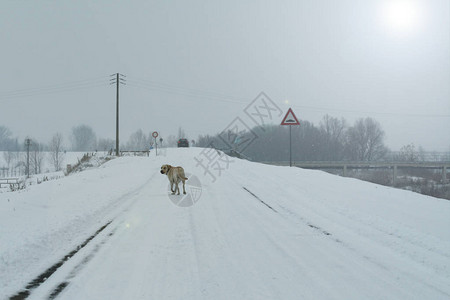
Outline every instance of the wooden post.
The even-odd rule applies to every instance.
[[[443,166],[442,175],[442,182],[445,183],[446,183],[447,179],[447,167],[445,166]]]
[[[395,188],[397,181],[397,165],[394,165],[393,168],[393,185]]]
[[[29,153],[30,151],[31,139],[27,138],[26,140],[27,154],[27,158],[26,173],[28,179],[30,176],[30,158]]]

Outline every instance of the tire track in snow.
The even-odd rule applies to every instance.
[[[64,281],[56,286],[52,291],[48,297],[48,299],[55,299],[69,284],[71,279],[73,279],[82,268],[93,258],[100,249],[115,232],[117,230],[117,226],[109,233],[107,235],[101,242],[97,244],[93,250],[81,260],[81,262],[76,265],[69,274]]]
[[[56,286],[51,292],[48,297],[48,299],[55,299],[69,284],[71,279],[73,279],[77,274],[96,254],[100,249],[113,234],[117,231],[117,227],[111,231],[103,241],[96,245],[94,249],[86,256],[82,260],[81,262],[77,264],[67,276],[65,280]],[[143,188],[149,184],[158,173],[156,171],[145,183],[137,188],[137,189],[127,193],[118,198],[118,200],[122,201],[127,199],[131,199],[137,195]],[[114,221],[118,216],[129,211],[139,198],[137,196],[134,201],[133,201],[118,213],[115,214],[114,219],[109,222],[108,225]]]
[[[273,207],[269,205],[261,199],[248,189],[245,187],[242,188],[245,190],[258,200],[263,204],[273,211],[277,213],[279,212],[273,208]],[[331,236],[332,234],[329,232],[325,230],[324,230],[318,226],[315,225],[308,222],[306,224],[311,228],[318,231],[327,236]],[[341,242],[340,241],[336,239],[335,241],[337,242]]]
[[[30,296],[31,292],[39,287],[48,279],[70,259],[89,243],[109,225],[111,224],[116,217],[129,210],[134,204],[137,198],[122,209],[117,213],[117,210],[109,220],[92,235],[83,242],[75,247],[75,248],[56,263],[37,276],[32,280],[21,290],[12,296],[9,297],[9,300],[19,300],[26,299]],[[124,202],[124,200],[130,200],[140,192],[159,172],[155,172],[147,181],[136,189],[126,193],[119,197],[117,199],[112,205],[116,207]],[[49,295],[49,299],[54,299],[69,283],[65,281],[61,283],[53,290],[51,295]],[[109,238],[113,233],[113,232],[108,235]],[[94,256],[91,256],[86,263]],[[94,254],[99,250],[97,249],[93,254]]]
[[[362,253],[360,249],[354,246],[351,242],[342,240],[333,236],[332,234],[324,230],[318,226],[314,225],[308,221],[303,217],[283,206],[280,206],[283,212],[293,220],[297,219],[303,223],[329,237],[335,242],[339,244],[355,255],[355,257],[358,257],[364,261],[366,261],[373,265],[382,270],[391,272],[389,265],[386,265],[379,257],[375,257],[372,255]],[[401,269],[396,270],[401,273],[403,277],[413,280],[417,283],[427,287],[446,297],[450,296],[447,292],[442,289],[438,284],[434,285],[426,282],[422,280],[417,276],[413,274],[407,272]],[[360,223],[359,226],[367,226],[366,224]],[[379,230],[378,228],[374,228],[374,230]],[[391,251],[393,249],[387,248]]]
[[[98,229],[97,231],[83,242],[57,262],[35,278],[26,285],[25,288],[9,298],[9,300],[15,300],[26,299],[30,295],[31,291],[37,288],[42,284],[53,274],[65,263],[82,249],[92,240],[99,234],[110,224],[111,224],[112,220],[111,220]]]
[[[272,207],[262,200],[257,196],[245,187],[242,188],[245,190],[254,197],[258,200],[263,204],[273,211],[277,213],[277,211]]]

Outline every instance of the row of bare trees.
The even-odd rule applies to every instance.
[[[55,133],[48,143],[42,143],[31,137],[26,137],[31,139],[30,154],[30,173],[38,174],[43,172],[44,159],[48,161],[54,170],[58,171],[62,169],[66,150],[82,152],[87,151],[110,151],[115,149],[115,140],[106,138],[98,138],[91,126],[85,125],[80,125],[72,128],[69,138],[66,141],[61,133]],[[3,151],[3,159],[0,159],[0,172],[18,175],[24,174],[27,160],[26,155],[26,147],[24,143],[19,141],[18,137],[13,137],[12,131],[8,128],[0,125],[0,151]],[[131,135],[126,143],[121,145],[121,149],[130,150],[148,150],[154,141],[150,133],[145,134],[141,128]],[[174,136],[170,136],[165,142],[166,147],[169,144],[176,146],[176,140]],[[0,176],[4,175],[0,173]]]
[[[65,152],[62,146],[63,139],[61,133],[56,133],[47,145],[40,143],[35,140],[31,139],[31,144],[29,150],[29,162],[30,174],[38,174],[43,173],[44,161],[48,160],[54,171],[58,171],[62,170],[63,163]],[[27,152],[19,147],[13,147],[3,152],[3,163],[0,167],[3,176],[17,176],[25,174],[27,162]]]
[[[358,120],[350,127],[345,120],[325,115],[318,126],[308,121],[300,121],[301,126],[292,126],[292,157],[294,161],[338,161],[342,160],[371,161],[383,159],[389,150],[384,143],[385,134],[379,122],[371,118],[363,118]],[[289,130],[288,126],[269,125],[262,127],[254,127],[251,132],[239,132],[240,140],[253,140],[245,149],[235,149],[251,159],[257,161],[283,161],[289,159]],[[200,136],[196,145],[203,147],[213,145],[219,149],[229,150],[230,144],[219,137],[224,133],[213,136]]]
[[[142,129],[138,129],[138,130],[131,134],[129,138],[127,143],[121,145],[121,149],[137,151],[144,150],[148,150],[149,146],[154,146],[155,141],[150,132],[147,134],[144,133]],[[177,141],[181,138],[187,138],[185,131],[180,127],[178,130],[178,138],[174,135],[169,135],[165,138],[162,143],[160,140],[161,136],[159,136],[156,142],[158,143],[158,147],[164,146],[165,147],[177,147]]]
[[[97,145],[97,141],[96,136],[93,130],[90,126],[85,125],[81,125],[72,128],[72,131],[69,139],[71,143],[71,150],[76,151],[92,151],[96,149]],[[24,146],[19,142],[17,137],[13,137],[12,131],[8,128],[0,125],[0,151],[19,151],[24,149]],[[46,149],[51,145],[40,144]],[[59,139],[62,139],[62,134],[59,133]]]
[[[50,163],[54,171],[58,171],[62,170],[65,153],[63,134],[59,133],[55,133],[48,143],[42,143],[35,139],[30,137],[26,138],[31,140],[29,151],[30,174],[39,174],[44,172],[43,168],[44,162],[47,159]],[[11,130],[4,126],[0,126],[0,151],[3,151],[3,159],[4,163],[0,167],[3,173],[18,175],[24,174],[26,168],[27,160],[26,147],[23,143],[19,143],[18,138],[13,136]],[[83,132],[85,126],[73,127],[73,133],[71,137],[73,148],[77,147],[81,149],[82,140],[80,137],[88,136],[79,134],[79,132]],[[93,132],[91,128],[89,132]]]
[[[64,141],[65,148],[64,149],[78,152],[87,151],[109,151],[115,149],[115,140],[107,138],[98,138],[91,126],[83,124],[78,126],[73,127],[68,140],[70,145],[65,142],[60,132],[57,137],[53,137],[49,144],[40,144],[47,152],[52,144],[54,149],[55,140],[59,140],[61,149]],[[139,129],[131,134],[127,142],[121,144],[119,148],[127,150],[148,150],[150,146],[155,142],[150,131],[147,135],[142,129]],[[0,151],[24,151],[24,145],[18,141],[18,138],[13,137],[11,130],[9,128],[0,125]],[[178,138],[174,135],[170,135],[165,139],[164,144],[165,146],[174,147],[177,145],[177,140],[181,138],[186,138],[185,132],[182,128],[178,128]]]

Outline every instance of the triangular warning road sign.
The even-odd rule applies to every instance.
[[[291,108],[290,107],[286,115],[281,123],[281,125],[300,125],[299,121],[298,120],[293,112]]]

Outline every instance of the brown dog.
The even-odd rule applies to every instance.
[[[184,170],[181,166],[175,167],[171,167],[173,166],[165,164],[161,168],[161,174],[165,174],[167,175],[170,182],[172,194],[175,194],[176,191],[180,194],[179,186],[178,185],[181,180],[183,184],[183,194],[186,194],[185,187],[185,180],[189,180],[185,176]],[[175,185],[175,191],[173,187],[173,186]]]

